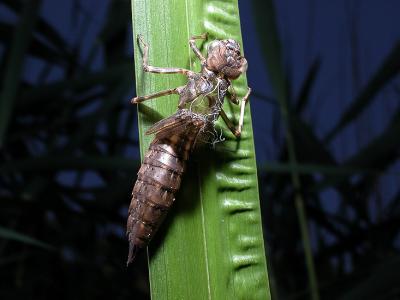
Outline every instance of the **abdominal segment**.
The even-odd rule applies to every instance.
[[[138,177],[132,192],[132,199],[130,204],[127,225],[127,233],[129,244],[128,264],[133,260],[138,250],[147,246],[161,224],[171,206],[175,199],[175,194],[179,190],[187,159],[195,143],[197,137],[204,125],[204,120],[195,116],[190,112],[186,110],[180,110],[174,115],[155,124],[148,132],[156,134],[155,138],[151,144],[138,173]]]
[[[175,194],[179,189],[184,168],[185,162],[177,153],[170,153],[164,149],[166,145],[155,143],[150,148],[138,173],[138,178],[133,189],[127,224],[127,232],[129,243],[129,247],[128,264],[132,261],[137,251],[138,250],[147,246],[162,222],[175,198]]]

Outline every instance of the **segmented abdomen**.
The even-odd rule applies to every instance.
[[[185,165],[200,128],[199,124],[195,123],[188,126],[179,132],[173,132],[166,138],[164,134],[162,138],[156,137],[151,144],[138,173],[138,178],[133,188],[127,224],[127,232],[129,243],[128,265],[133,260],[138,250],[147,246],[157,230],[175,199],[175,193],[179,190],[181,182],[182,175],[185,169]]]

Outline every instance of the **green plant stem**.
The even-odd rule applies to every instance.
[[[276,25],[275,12],[275,8],[272,0],[266,0],[258,1],[254,0],[256,21],[259,27],[263,29],[262,34],[260,33],[261,43],[265,52],[265,60],[270,79],[278,101],[282,118],[286,126],[286,138],[289,161],[291,168],[291,179],[294,191],[294,202],[299,222],[300,231],[303,243],[309,283],[311,299],[318,300],[319,298],[317,279],[314,265],[307,224],[307,218],[303,199],[301,193],[301,183],[298,168],[295,143],[293,137],[292,122],[291,118],[292,114],[288,101],[288,86],[285,72],[282,63],[281,46]]]
[[[298,168],[297,158],[296,156],[294,139],[293,139],[290,120],[287,116],[288,104],[286,98],[281,98],[280,101],[281,111],[286,112],[282,114],[287,125],[286,136],[289,158],[289,162],[291,166],[291,178],[294,191],[294,199],[303,245],[306,265],[307,267],[308,278],[310,287],[311,300],[318,300],[319,298],[317,278],[313,258],[307,220],[307,215],[304,206],[304,201],[301,192],[301,182],[299,174],[297,170]]]
[[[33,33],[33,29],[37,16],[40,1],[33,0],[31,1],[24,1],[23,10],[18,24],[16,25],[14,34],[12,40],[8,60],[5,71],[4,81],[1,87],[0,98],[0,149],[3,147],[5,136],[12,114],[15,102],[15,98],[17,94],[21,76],[23,69],[23,65],[25,58],[25,53],[31,40]]]

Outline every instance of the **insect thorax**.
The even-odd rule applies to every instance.
[[[190,76],[181,96],[180,101],[184,101],[186,103],[185,108],[186,108],[194,113],[201,114],[207,117],[208,121],[213,123],[219,116],[229,84],[227,80],[221,76],[217,75],[213,72],[203,68],[202,73],[195,73]]]

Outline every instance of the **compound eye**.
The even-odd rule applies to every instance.
[[[212,42],[211,42],[208,47],[208,53],[212,53],[214,50],[220,46],[220,41],[216,40]]]
[[[235,62],[234,57],[233,59],[230,55],[227,59],[227,63],[230,65],[233,65]]]

